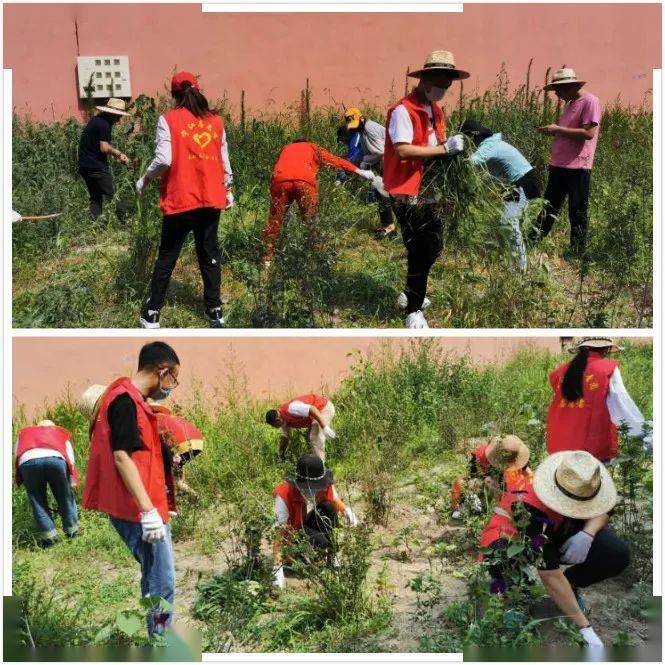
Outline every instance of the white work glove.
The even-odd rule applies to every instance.
[[[338,187],[342,185],[342,181],[338,180],[335,180],[334,185],[336,187]]]
[[[481,513],[483,510],[482,502],[481,501],[477,494],[469,494],[468,499],[474,512]]]
[[[166,536],[165,526],[157,509],[153,508],[152,510],[145,512],[141,512],[141,518],[142,536],[143,540],[149,543],[154,543],[164,541]]]
[[[12,224],[15,223],[22,221],[22,217],[21,214],[13,210],[12,209],[11,221],[12,219]]]
[[[229,209],[233,207],[235,203],[234,196],[232,192],[231,191],[227,191],[226,196],[226,208],[224,209]]]
[[[284,570],[283,566],[281,566],[274,570],[273,585],[281,589],[285,588],[285,577]]]
[[[449,138],[445,141],[444,146],[446,150],[446,154],[451,155],[451,156],[462,152],[464,148],[464,143],[462,134],[458,134]]]
[[[389,194],[385,187],[383,183],[383,178],[376,174],[372,180],[372,184],[379,194],[381,196],[385,198],[389,198]]]
[[[370,181],[372,181],[375,177],[375,175],[371,170],[359,169],[356,172],[357,175]]]
[[[326,438],[333,439],[337,436],[330,426],[325,426],[323,429],[323,433]]]
[[[139,179],[136,183],[136,192],[138,196],[141,196],[144,190],[146,184],[145,177],[141,176]]]
[[[344,511],[344,515],[346,519],[349,526],[353,527],[357,526],[358,520],[353,511],[350,507],[346,507]]]
[[[588,646],[593,647],[598,647],[602,648],[604,645],[603,643],[595,632],[592,626],[588,626],[580,629],[580,633],[583,638]]]
[[[591,546],[593,542],[593,537],[584,531],[580,531],[564,542],[560,549],[561,561],[566,564],[579,564],[586,560]]]

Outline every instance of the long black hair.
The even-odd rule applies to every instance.
[[[564,375],[561,387],[561,391],[564,398],[568,401],[573,402],[579,400],[583,395],[583,376],[588,361],[589,351],[589,347],[582,347],[570,363]]]
[[[182,90],[174,91],[172,93],[176,101],[176,108],[185,108],[191,112],[194,116],[201,118],[212,114],[209,104],[205,96],[196,88],[192,86],[189,82],[184,82]]]
[[[474,145],[478,146],[485,140],[494,134],[493,130],[489,129],[473,119],[474,118],[467,118],[463,123],[460,130],[463,134],[470,138]]]

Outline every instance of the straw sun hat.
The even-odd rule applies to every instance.
[[[470,76],[469,72],[464,71],[456,68],[453,53],[443,50],[437,50],[428,54],[422,69],[417,70],[409,73],[409,77],[420,78],[423,74],[434,73],[444,73],[451,78],[456,79],[465,79]]]
[[[123,116],[130,116],[131,114],[126,111],[126,101],[116,98],[110,98],[105,106],[96,106],[95,108],[100,111],[104,112],[118,115]]]
[[[529,459],[530,453],[529,449],[523,441],[518,437],[514,435],[508,435],[503,437],[496,437],[491,440],[486,449],[486,456],[491,466],[504,471],[522,469],[527,463]]]
[[[106,386],[98,384],[94,384],[87,388],[78,400],[78,408],[86,418],[91,419],[94,412],[102,396],[106,390]]]
[[[575,353],[583,348],[596,349],[602,349],[609,348],[611,352],[615,352],[622,351],[624,348],[614,343],[612,339],[607,337],[585,337],[569,348],[569,353]]]
[[[576,76],[575,71],[571,68],[562,68],[555,72],[550,83],[544,86],[544,91],[552,90],[559,86],[573,84],[575,84],[581,87],[586,83],[586,81],[578,80]]]
[[[44,419],[46,420],[42,420],[37,423],[37,426],[42,427],[51,427],[55,426],[55,424],[52,420]]]
[[[533,484],[536,495],[549,508],[565,517],[584,520],[599,516],[608,512],[614,507],[617,501],[617,492],[607,468],[587,451],[564,451],[548,456],[535,471]]]

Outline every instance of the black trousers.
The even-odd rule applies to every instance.
[[[547,186],[543,197],[547,202],[534,228],[532,240],[547,236],[551,230],[557,216],[567,196],[570,227],[570,250],[576,253],[582,253],[585,247],[588,231],[588,208],[590,195],[591,171],[587,169],[571,169],[550,166]]]
[[[378,201],[378,205],[379,217],[381,226],[386,227],[392,225],[394,222],[392,205],[391,204],[390,199],[377,194]]]
[[[89,193],[91,215],[95,220],[102,214],[103,208],[103,198],[106,197],[112,199],[116,192],[112,176],[110,171],[83,169],[78,170],[85,182]],[[123,221],[126,215],[126,207],[123,199],[118,199],[116,203],[116,213],[119,220]]]
[[[151,292],[148,304],[148,309],[159,310],[163,306],[171,276],[185,240],[190,231],[194,233],[195,246],[204,287],[204,301],[208,309],[221,306],[221,262],[217,235],[221,210],[213,208],[199,208],[186,212],[164,216],[159,250],[155,265],[151,283]]]
[[[630,562],[630,554],[628,546],[614,532],[611,528],[605,527],[599,531],[595,537],[588,554],[584,562],[570,566],[563,573],[574,589],[583,588],[616,576],[625,570]],[[501,539],[492,544],[492,549],[498,549],[508,547],[510,543],[507,539]],[[504,576],[504,571],[498,566],[493,566],[489,571],[494,578]],[[563,544],[564,540],[574,534],[568,532],[566,538],[554,539],[553,544],[557,549]],[[559,565],[547,564],[546,570],[556,569]]]
[[[407,299],[406,315],[421,309],[426,293],[429,273],[434,263],[441,253],[443,246],[443,224],[434,204],[421,204],[411,205],[393,199],[393,209],[401,230],[402,237],[407,253],[407,278],[405,292]]]

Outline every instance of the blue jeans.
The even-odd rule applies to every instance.
[[[500,230],[502,235],[510,244],[513,261],[521,272],[527,271],[527,262],[526,249],[521,230],[521,219],[528,202],[524,191],[520,186],[519,191],[519,200],[515,201],[504,201],[504,208],[500,222]]]
[[[110,517],[110,521],[141,567],[141,590],[142,596],[153,596],[161,598],[173,605],[175,588],[175,572],[170,527],[166,524],[166,536],[164,541],[156,543],[148,543],[142,539],[142,530],[140,522],[132,522]],[[160,616],[160,609],[156,606],[148,613],[147,620],[148,631],[150,635],[163,633],[166,627],[171,625],[172,619],[172,611]]]
[[[34,459],[27,461],[20,465],[20,471],[32,510],[35,525],[42,540],[48,541],[57,539],[57,533],[48,504],[47,489],[49,486],[55,498],[65,533],[70,536],[78,534],[78,516],[76,502],[70,485],[67,465],[64,459],[55,456]]]

